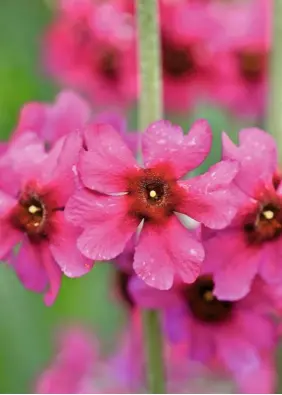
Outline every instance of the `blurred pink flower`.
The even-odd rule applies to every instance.
[[[207,260],[212,263],[210,270],[214,273],[215,289],[215,295],[221,299],[230,300],[240,299],[249,292],[253,280],[258,273],[269,284],[282,284],[282,266],[281,262],[282,246],[282,187],[281,178],[277,172],[278,163],[276,143],[270,135],[259,129],[252,128],[241,130],[239,136],[240,144],[238,148],[224,133],[223,138],[223,159],[236,160],[240,163],[240,169],[234,180],[234,193],[237,197],[240,207],[237,215],[228,227],[221,231],[210,231],[204,228],[202,232]]]
[[[196,104],[198,100],[204,99],[209,96],[214,88],[214,80],[215,70],[218,66],[214,58],[212,53],[209,49],[208,42],[213,34],[213,21],[209,16],[207,7],[205,2],[190,2],[181,0],[175,1],[162,0],[160,3],[161,9],[161,34],[162,56],[162,66],[164,89],[164,96],[165,104],[168,109],[185,111],[189,110]]]
[[[202,246],[190,231],[183,226],[174,212],[183,213],[213,228],[223,228],[231,221],[236,211],[229,190],[229,185],[237,171],[237,163],[233,161],[225,161],[215,164],[206,174],[184,181],[180,180],[184,175],[201,164],[209,152],[212,138],[210,129],[206,121],[200,120],[193,124],[188,136],[184,136],[181,128],[166,121],[152,123],[143,134],[143,155],[145,168],[140,167],[118,133],[108,124],[93,125],[85,130],[86,151],[81,152],[78,167],[81,180],[86,188],[78,190],[69,200],[66,207],[67,218],[73,223],[85,229],[78,239],[78,247],[84,255],[91,259],[108,260],[120,255],[143,219],[144,223],[135,252],[133,268],[142,279],[152,286],[166,290],[172,286],[174,275],[178,274],[185,282],[193,282],[197,276],[204,253]]]
[[[251,0],[253,1],[229,2],[219,1],[211,2],[209,6],[209,13],[214,22],[214,30],[213,39],[211,43],[217,60],[217,86],[214,92],[214,99],[238,115],[261,117],[264,115],[268,93],[267,72],[268,57],[271,49],[271,22],[272,0]]]
[[[74,131],[82,129],[90,118],[91,114],[91,110],[90,107],[86,101],[74,92],[66,90],[58,94],[55,100],[54,104],[35,102],[25,104],[21,109],[19,122],[13,134],[14,139],[23,133],[28,132],[34,132],[46,143],[49,148],[60,138]]]
[[[73,168],[82,145],[82,139],[78,132],[74,132],[60,139],[47,155],[45,152],[44,147],[35,134],[26,132],[11,142],[6,152],[0,159],[1,178],[0,183],[0,196],[1,204],[0,221],[1,225],[0,238],[0,255],[1,259],[7,256],[20,241],[21,243],[19,252],[11,258],[11,262],[20,280],[26,288],[36,292],[45,292],[44,302],[48,305],[53,303],[59,291],[62,272],[71,277],[79,276],[85,273],[92,267],[92,263],[81,254],[75,244],[80,230],[66,222],[63,211],[67,200],[73,191],[75,184]]]
[[[172,342],[186,347],[187,364],[191,361],[197,361],[205,365],[217,373],[221,371],[229,374],[236,382],[240,390],[244,393],[273,393],[275,386],[275,372],[274,355],[277,344],[277,334],[276,327],[270,317],[271,305],[271,297],[268,298],[268,291],[260,281],[254,284],[250,293],[245,298],[235,302],[226,301],[217,299],[213,292],[214,283],[211,274],[201,274],[192,285],[175,285],[169,292],[150,288],[136,277],[131,280],[130,291],[135,302],[140,307],[150,309],[160,309],[164,315],[164,329],[166,334]]]
[[[62,332],[58,340],[57,349],[57,354],[54,360],[48,368],[38,377],[35,390],[40,394],[54,394],[59,393],[63,394],[80,393],[99,393],[99,390],[95,392],[94,381],[94,372],[98,364],[97,345],[90,333],[81,328],[72,328]]]
[[[54,76],[63,83],[80,89],[89,95],[96,104],[114,103],[120,105],[129,104],[136,99],[137,91],[136,50],[135,34],[132,16],[127,10],[126,1],[122,0],[97,2],[90,0],[74,0],[70,1],[60,0],[57,17],[46,33],[44,44],[44,59],[47,70]]]

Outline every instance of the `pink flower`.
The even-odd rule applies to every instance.
[[[98,2],[87,0],[79,0],[69,1],[61,0],[57,18],[47,31],[44,43],[44,60],[48,71],[63,83],[80,89],[89,95],[96,104],[113,103],[120,105],[130,103],[136,98],[137,90],[136,54],[135,33],[133,27],[132,15],[127,12],[125,0]]]
[[[181,0],[175,1],[162,0],[160,3],[161,7],[161,34],[162,56],[162,67],[164,90],[164,96],[165,104],[168,109],[185,111],[189,110],[196,105],[198,100],[203,99],[212,94],[214,90],[217,62],[209,48],[209,41],[214,33],[213,28],[213,21],[209,16],[208,10],[205,2],[189,2]]]
[[[215,287],[215,295],[221,299],[230,300],[240,299],[249,292],[253,280],[258,273],[269,284],[282,284],[282,267],[280,258],[282,251],[282,189],[281,178],[277,170],[277,151],[274,139],[264,131],[254,128],[241,130],[239,135],[240,147],[235,146],[227,136],[223,134],[223,159],[237,159],[240,163],[240,169],[234,180],[234,186],[239,192],[234,191],[237,195],[239,208],[238,213],[232,223],[225,230],[216,232],[203,229],[204,245],[208,261],[214,262],[210,268],[214,275]]]
[[[73,168],[82,145],[82,139],[78,131],[60,139],[47,155],[44,151],[44,147],[35,134],[31,133],[24,133],[11,143],[5,155],[0,158],[1,177],[0,182],[0,199],[1,203],[0,218],[0,259],[5,258],[17,244],[21,243],[19,252],[11,258],[11,262],[20,280],[26,288],[36,292],[46,292],[44,299],[47,305],[52,304],[57,296],[60,286],[62,272],[71,277],[79,276],[87,272],[92,266],[91,262],[80,253],[76,246],[79,229],[66,222],[64,215],[64,207],[75,186],[75,176]]]
[[[214,21],[215,29],[211,45],[214,46],[215,56],[217,60],[217,76],[218,80],[216,89],[214,93],[214,100],[216,100],[222,105],[239,115],[260,117],[263,116],[265,110],[268,90],[267,75],[267,69],[268,57],[271,46],[271,21],[272,1],[264,0],[253,0],[255,1],[227,3],[218,1],[213,3],[209,6],[210,14]]]
[[[58,348],[56,357],[48,369],[47,369],[38,377],[36,385],[36,393],[45,393],[52,394],[59,393],[63,394],[78,393],[100,393],[95,390],[93,372],[97,364],[97,347],[96,342],[88,332],[80,328],[72,328],[62,332],[58,340],[57,348]]]
[[[210,168],[209,172],[185,181],[181,180],[184,175],[201,164],[209,152],[212,138],[210,129],[206,121],[200,120],[193,124],[188,136],[184,136],[180,127],[171,125],[168,121],[159,121],[150,125],[143,135],[143,155],[145,167],[140,167],[118,133],[108,124],[93,125],[85,130],[86,150],[82,151],[79,159],[78,168],[81,180],[86,188],[78,190],[70,199],[66,208],[67,218],[74,224],[85,229],[78,239],[77,245],[81,252],[90,259],[107,260],[114,258],[122,252],[142,221],[144,223],[135,251],[133,268],[138,275],[151,286],[167,290],[172,286],[174,275],[178,275],[186,282],[193,282],[197,276],[204,254],[202,246],[188,230],[179,221],[174,212],[183,213],[213,228],[223,228],[229,223],[235,214],[236,210],[229,192],[229,185],[237,171],[237,163],[233,161],[223,161]]]
[[[90,118],[91,112],[90,107],[86,101],[74,92],[67,90],[60,93],[56,98],[54,104],[35,102],[31,102],[24,105],[21,110],[19,122],[13,134],[14,139],[23,133],[28,132],[34,132],[50,147],[60,138],[76,130],[81,130]]]
[[[215,296],[213,290],[214,284],[211,274],[201,274],[193,284],[187,285],[181,284],[168,291],[162,291],[150,288],[137,277],[131,281],[130,290],[133,298],[140,307],[147,308],[161,309],[164,315],[164,324],[165,332],[172,342],[186,345],[187,361],[197,361],[210,368],[215,372],[227,372],[236,382],[241,393],[273,393],[275,386],[275,373],[274,354],[277,343],[276,327],[268,314],[271,308],[271,298],[268,291],[260,281],[255,283],[250,293],[242,300],[235,302],[220,300]]]

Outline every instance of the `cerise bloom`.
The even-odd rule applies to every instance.
[[[60,138],[76,130],[81,130],[90,118],[91,113],[91,109],[87,102],[77,94],[69,90],[64,90],[57,95],[54,104],[49,103],[33,102],[28,103],[23,106],[20,112],[20,116],[18,124],[12,136],[13,139],[26,132],[34,132],[45,142],[46,148],[50,148]]]
[[[173,110],[186,111],[196,105],[197,100],[201,99],[212,91],[214,76],[214,71],[217,67],[217,63],[209,50],[208,43],[213,33],[213,20],[209,17],[207,7],[205,3],[193,3],[181,0],[172,1],[160,0],[162,68],[164,89],[164,99],[166,107]]]
[[[87,94],[97,105],[110,102],[115,104],[128,103],[135,99],[137,91],[136,53],[135,33],[133,27],[132,15],[127,12],[125,0],[99,2],[90,0],[68,1],[60,0],[56,19],[48,29],[44,42],[44,60],[47,70],[62,83],[79,89]]]
[[[241,2],[211,2],[209,7],[210,13],[214,19],[215,31],[212,42],[218,64],[217,72],[218,76],[217,88],[214,93],[214,99],[219,101],[221,105],[226,106],[233,112],[238,115],[261,117],[264,113],[267,99],[268,81],[268,59],[271,48],[271,27],[272,1],[264,0],[253,0],[255,1]]]
[[[46,393],[50,394],[55,393],[72,393],[76,394],[83,393],[98,393],[99,389],[95,385],[95,375],[98,371],[100,362],[98,356],[98,343],[96,339],[83,328],[77,327],[71,327],[61,332],[58,337],[57,342],[57,352],[53,361],[40,375],[37,379],[35,391],[40,394]]]
[[[0,221],[1,226],[0,239],[0,255],[1,259],[8,257],[23,285],[30,290],[37,292],[46,292],[44,300],[47,305],[52,304],[56,297],[60,287],[62,271],[71,277],[85,274],[93,265],[77,250],[75,242],[80,230],[65,221],[64,212],[65,205],[75,186],[75,175],[73,171],[73,167],[82,145],[82,137],[76,132],[62,138],[57,142],[47,155],[44,150],[44,146],[34,133],[25,133],[11,142],[6,152],[0,159],[1,178],[0,183],[1,206]],[[16,255],[12,254],[13,249],[19,242],[21,245],[19,251]]]
[[[281,178],[278,171],[276,143],[273,138],[264,131],[253,128],[240,131],[240,147],[235,146],[225,134],[223,138],[223,158],[237,159],[240,164],[240,170],[234,180],[239,207],[238,214],[225,230],[216,232],[203,229],[204,242],[206,249],[207,259],[213,262],[212,270],[214,274],[215,286],[215,293],[218,297],[230,300],[241,298],[247,294],[254,278],[258,274],[268,283],[282,283],[282,267],[281,263],[282,241],[282,189]]]
[[[189,285],[179,284],[166,292],[150,288],[136,277],[131,280],[129,289],[133,299],[140,308],[159,309],[163,312],[164,326],[164,332],[173,344],[179,344],[186,347],[186,359],[192,361],[196,361],[209,368],[215,373],[223,372],[235,380],[240,392],[249,393],[272,393],[275,387],[274,354],[278,339],[277,334],[277,327],[270,317],[272,297],[269,291],[261,281],[256,282],[247,296],[239,301],[219,300],[214,293],[214,282],[211,274],[203,271],[194,283]]]
[[[164,121],[156,122],[149,126],[143,135],[143,155],[145,166],[140,167],[118,133],[109,125],[93,125],[85,130],[86,150],[82,151],[78,164],[78,170],[85,189],[80,189],[70,199],[66,208],[66,215],[73,223],[85,229],[78,241],[78,247],[83,254],[92,259],[112,259],[121,253],[141,222],[145,222],[136,246],[133,267],[137,274],[150,285],[162,289],[170,289],[175,274],[180,275],[185,282],[193,282],[197,276],[204,253],[202,246],[180,222],[175,214],[177,212],[183,213],[213,228],[224,228],[232,219],[236,211],[228,188],[237,171],[237,163],[233,161],[220,162],[203,175],[184,181],[180,180],[187,172],[197,167],[207,156],[211,143],[211,131],[206,121],[200,120],[195,122],[187,136],[183,136],[181,128]]]

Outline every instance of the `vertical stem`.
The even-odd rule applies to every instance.
[[[152,122],[162,118],[162,99],[160,59],[159,15],[158,10],[158,0],[137,0],[137,10],[139,42],[139,71],[141,92],[138,111],[139,119],[139,127],[140,131],[144,131],[147,126]],[[165,382],[163,361],[161,327],[158,312],[153,310],[143,311],[144,338],[146,353],[146,362],[148,385],[148,392],[155,394],[165,392]]]
[[[146,361],[147,377],[148,389],[148,393],[155,394],[165,394],[165,380],[163,360],[162,349],[162,342],[161,329],[159,317],[158,312],[154,310],[144,310],[143,313],[144,341],[146,344],[146,354],[147,358]]]
[[[137,0],[138,31],[139,35],[139,72],[141,88],[139,106],[139,125],[141,132],[152,122],[162,118],[162,99],[160,57],[159,19],[158,16],[158,0]]]
[[[268,130],[275,138],[277,143],[280,161],[282,158],[282,80],[281,76],[282,64],[282,47],[281,43],[282,31],[282,0],[274,0],[273,5],[273,11],[272,15],[273,19],[272,24],[273,28],[272,35],[272,51],[270,57],[270,73],[269,78],[270,86],[269,97],[268,120],[267,122],[268,126]]]

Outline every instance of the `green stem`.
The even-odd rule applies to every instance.
[[[281,81],[282,59],[282,47],[281,43],[282,31],[282,0],[274,0],[273,5],[273,24],[272,51],[270,57],[270,72],[269,76],[270,80],[269,103],[268,114],[268,123],[267,121],[268,130],[275,138],[278,146],[279,158],[282,158],[282,85]]]
[[[147,358],[146,362],[148,390],[149,393],[154,394],[165,394],[165,379],[163,362],[162,349],[162,342],[161,329],[159,317],[158,312],[154,310],[147,310],[143,312],[144,340],[146,347],[146,352]]]
[[[137,0],[138,31],[139,35],[139,63],[140,67],[139,71],[141,91],[140,93],[139,108],[139,125],[141,132],[152,122],[162,118],[162,95],[160,59],[159,25],[158,14],[158,0]]]
[[[140,131],[144,131],[151,122],[158,120],[162,118],[162,100],[160,56],[159,17],[157,0],[137,0],[137,8],[139,43],[139,68],[140,84],[141,90],[138,110]],[[143,311],[144,340],[145,344],[148,387],[148,392],[154,394],[165,393],[165,381],[163,360],[161,327],[158,312],[153,310]]]

